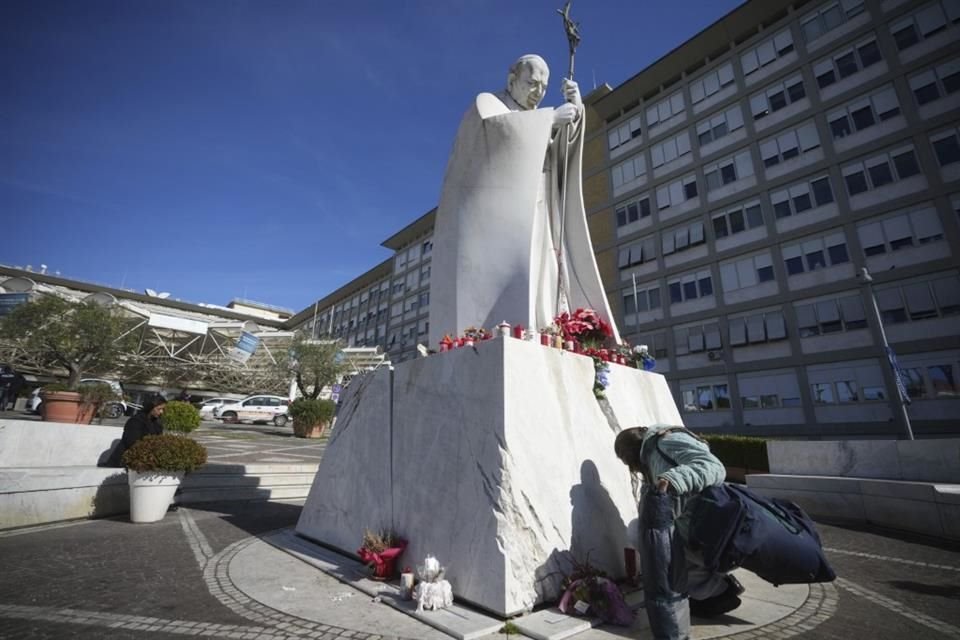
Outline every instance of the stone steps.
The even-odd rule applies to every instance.
[[[188,504],[217,501],[300,500],[305,499],[309,493],[318,464],[242,464],[234,465],[208,464],[196,472],[185,477],[175,499],[176,504]]]

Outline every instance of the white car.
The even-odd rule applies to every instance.
[[[214,416],[228,423],[247,422],[270,422],[279,427],[285,426],[289,418],[287,413],[290,402],[288,398],[270,395],[255,395],[238,402],[228,403],[214,409]]]
[[[215,417],[215,410],[226,404],[232,404],[237,402],[237,400],[232,398],[212,398],[202,402],[199,406],[199,411],[203,419],[209,419]]]

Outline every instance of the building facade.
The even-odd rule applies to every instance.
[[[957,429],[953,415],[960,406],[960,283],[957,267],[960,201],[960,4],[955,1],[853,0],[798,2],[755,0],[740,7],[622,85],[597,91],[586,99],[591,112],[584,171],[588,213],[598,261],[624,333],[631,342],[649,344],[669,380],[688,427],[744,433],[830,435],[896,435],[904,433],[894,375],[886,360],[870,297],[858,275],[865,266],[873,275],[879,312],[904,374],[914,429],[923,435]]]
[[[584,155],[584,193],[597,261],[622,334],[633,344],[647,344],[669,382],[687,425],[698,430],[815,437],[898,436],[906,431],[899,410],[896,380],[883,348],[873,302],[858,275],[863,267],[872,272],[879,314],[903,372],[914,430],[921,435],[960,432],[953,415],[960,406],[960,132],[960,4],[955,0],[844,0],[818,1],[751,0],[616,88],[604,87],[587,96],[587,136]],[[295,316],[288,325],[308,328],[317,336],[337,336],[351,346],[381,346],[395,362],[416,356],[416,345],[426,341],[433,210],[383,242],[395,256]]]

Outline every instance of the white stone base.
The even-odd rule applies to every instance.
[[[613,452],[614,437],[621,428],[654,423],[683,424],[663,376],[612,364],[606,401],[598,402],[592,391],[594,368],[590,358],[508,338],[398,364],[394,371],[380,370],[354,381],[346,391],[336,425],[296,529],[300,535],[351,553],[358,548],[364,529],[392,528],[410,541],[399,566],[415,565],[432,553],[446,566],[456,597],[501,615],[512,615],[559,596],[559,582],[570,567],[565,555],[586,560],[616,576],[623,575],[623,548],[636,540],[636,500],[629,473]]]

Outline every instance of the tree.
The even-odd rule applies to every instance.
[[[124,336],[131,323],[119,310],[93,302],[73,302],[54,296],[44,296],[19,305],[0,321],[0,338],[20,350],[40,366],[47,368],[64,368],[68,373],[68,389],[77,391],[81,378],[88,373],[106,374],[114,371],[133,338]]]
[[[279,365],[294,375],[298,389],[303,396],[315,400],[325,387],[335,384],[343,374],[348,371],[349,365],[342,355],[340,342],[313,340],[299,333],[291,345],[288,358]]]

